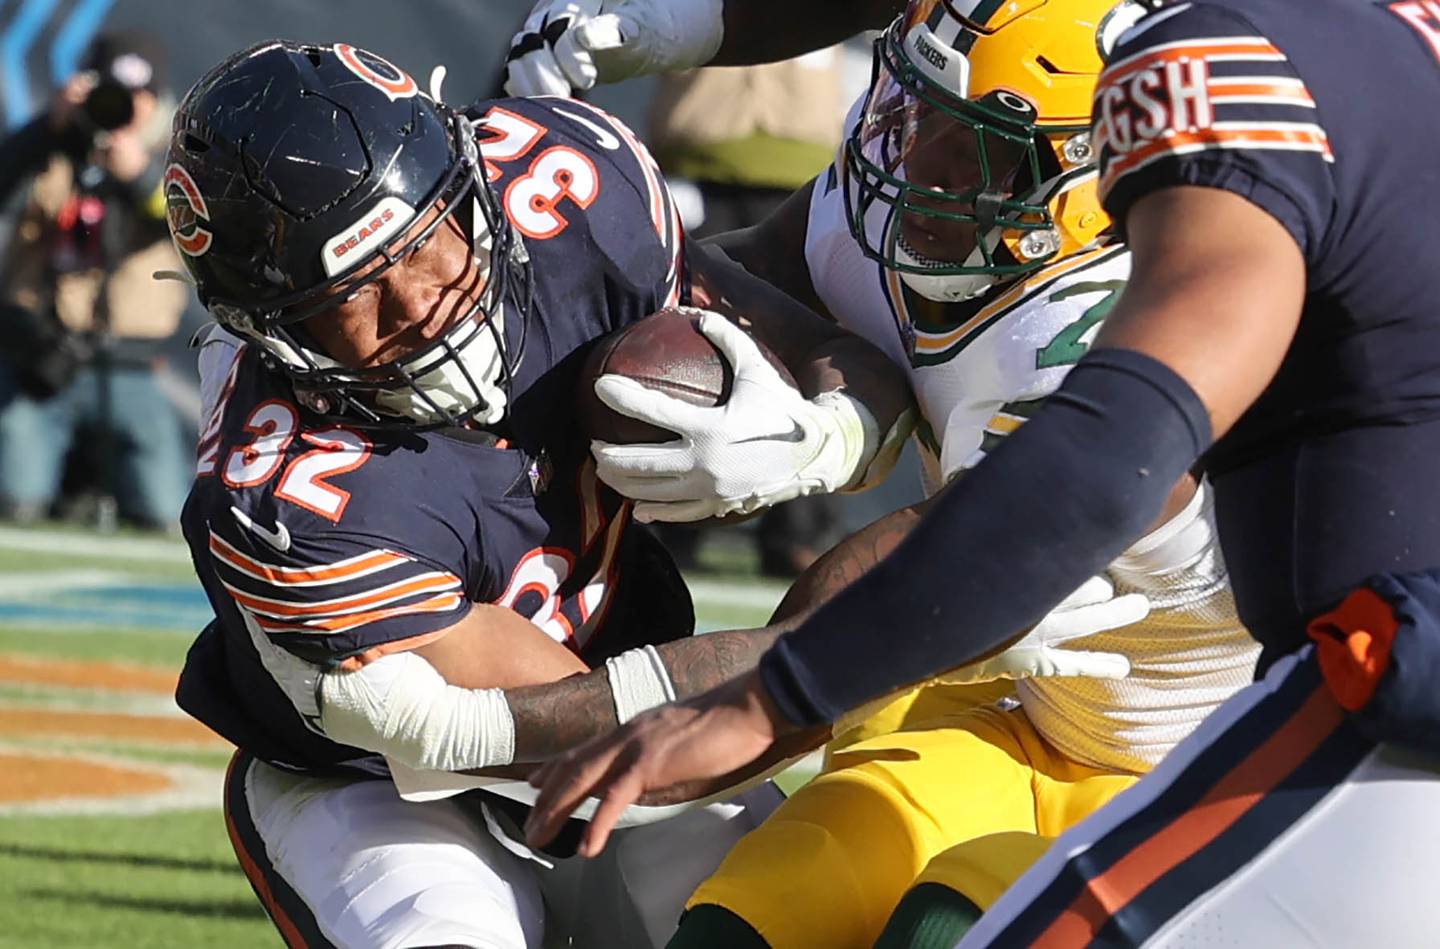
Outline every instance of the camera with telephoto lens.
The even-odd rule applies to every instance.
[[[128,126],[134,118],[135,108],[131,89],[120,83],[110,79],[100,79],[81,103],[81,110],[91,126],[98,131],[110,132]]]

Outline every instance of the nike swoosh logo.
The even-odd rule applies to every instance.
[[[787,432],[782,432],[736,440],[733,444],[742,444],[763,441],[777,441],[795,443],[802,443],[806,437],[805,429],[798,423],[792,420],[792,429]]]
[[[291,546],[291,537],[287,528],[277,518],[274,531],[258,524],[237,507],[232,506],[231,511],[239,524],[258,536],[273,548],[281,552],[287,552]]]
[[[552,107],[552,111],[568,118],[586,127],[596,136],[597,144],[601,147],[608,150],[617,150],[620,146],[620,140],[614,135],[595,123],[581,116],[559,108]]]

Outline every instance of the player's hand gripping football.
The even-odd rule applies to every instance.
[[[857,475],[872,437],[854,399],[841,392],[826,392],[807,400],[772,368],[748,334],[718,313],[705,313],[699,327],[733,368],[733,385],[727,402],[710,408],[692,405],[619,375],[605,374],[595,381],[596,396],[617,412],[676,432],[681,438],[663,443],[619,445],[595,440],[592,446],[600,479],[623,495],[636,501],[635,517],[642,521],[691,521],[737,513],[749,513],[795,497],[842,489]]]
[[[507,93],[518,96],[550,95],[565,96],[591,88],[597,82],[614,82],[640,75],[693,68],[709,61],[719,48],[723,33],[722,0],[539,0],[512,43],[507,59]]]
[[[1116,596],[1110,581],[1097,575],[1089,579],[1022,637],[999,654],[941,675],[940,680],[952,684],[967,684],[1003,679],[1055,676],[1085,676],[1099,678],[1122,678],[1130,674],[1129,660],[1122,654],[1065,648],[1066,643],[1104,631],[1124,627],[1144,619],[1150,608],[1148,599],[1139,593]]]

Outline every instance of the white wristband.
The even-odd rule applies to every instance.
[[[915,429],[915,410],[907,407],[896,419],[887,433],[881,438],[871,457],[861,468],[858,474],[843,490],[849,493],[865,491],[881,483],[895,467],[906,441]],[[878,427],[872,416],[872,423]]]
[[[866,405],[843,390],[838,389],[820,393],[810,400],[812,404],[830,412],[836,424],[831,431],[839,437],[838,448],[841,454],[835,460],[834,483],[825,483],[826,491],[851,490],[861,483],[880,446],[881,439],[877,421]]]
[[[651,645],[646,645],[605,660],[618,724],[624,724],[642,712],[676,699],[674,688],[657,650]]]

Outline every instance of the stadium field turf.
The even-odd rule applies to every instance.
[[[140,949],[199,945],[219,949],[281,945],[233,860],[219,808],[221,777],[231,749],[178,710],[170,696],[190,638],[212,615],[180,542],[126,535],[103,537],[73,530],[0,528],[0,921],[0,949],[89,949],[101,945]],[[692,581],[702,629],[761,624],[784,589],[740,576],[706,576]]]

